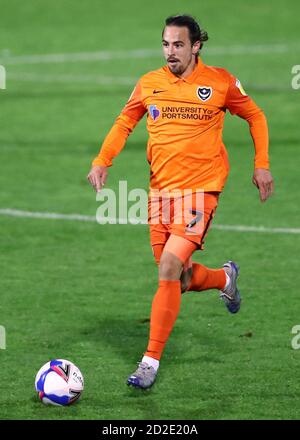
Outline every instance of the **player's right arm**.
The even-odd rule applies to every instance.
[[[108,174],[108,167],[112,166],[112,161],[121,151],[125,145],[127,138],[139,121],[143,117],[147,110],[142,101],[141,94],[141,87],[140,82],[138,82],[128,101],[109,132],[104,141],[97,157],[93,160],[91,169],[87,177],[88,180],[97,192],[101,190],[106,181]]]

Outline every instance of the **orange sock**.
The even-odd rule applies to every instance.
[[[187,290],[190,291],[202,291],[210,289],[217,289],[221,290],[224,289],[226,282],[226,277],[224,269],[210,269],[202,265],[197,263],[192,263],[192,278],[190,286]]]
[[[175,323],[180,309],[181,295],[181,284],[179,280],[159,280],[159,287],[153,299],[152,306],[150,324],[150,336],[147,350],[144,355],[160,360],[163,350]]]

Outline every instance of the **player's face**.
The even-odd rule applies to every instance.
[[[198,51],[200,46],[200,42],[197,42],[192,46],[190,39],[188,27],[166,26],[164,30],[162,43],[164,55],[167,62],[169,68],[175,75],[180,76],[186,72],[190,73],[194,67],[195,63],[195,56]]]

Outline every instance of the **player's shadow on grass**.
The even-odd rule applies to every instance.
[[[95,341],[97,346],[101,345],[111,351],[123,360],[130,363],[139,361],[146,349],[149,335],[150,319],[145,317],[141,318],[120,316],[118,317],[104,317],[94,322],[92,326],[84,328],[81,332],[85,338]],[[219,363],[219,357],[216,353],[227,353],[231,351],[226,344],[226,337],[223,338],[199,329],[200,334],[194,331],[192,336],[190,331],[189,326],[186,322],[178,322],[173,330],[172,335],[167,344],[164,357],[169,362],[173,363],[174,353],[181,356],[181,362],[191,362],[191,360],[205,363],[209,362],[214,363]],[[198,347],[197,351],[194,347]]]
[[[93,325],[85,328],[82,332],[85,337],[86,338],[94,341],[101,345],[105,345],[108,349],[112,351],[122,358],[127,360],[132,363],[134,359],[138,360],[145,350],[149,333],[149,320],[145,318],[137,319],[138,318],[120,316],[115,318],[109,317],[104,317],[93,323]]]

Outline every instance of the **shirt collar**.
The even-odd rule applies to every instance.
[[[186,82],[190,84],[194,83],[196,79],[200,74],[203,70],[205,66],[203,62],[199,56],[197,62],[197,63],[194,69],[190,75],[184,78],[180,78],[173,74],[170,70],[168,66],[165,66],[166,72],[168,74],[168,78],[171,83],[175,83],[181,80]]]

